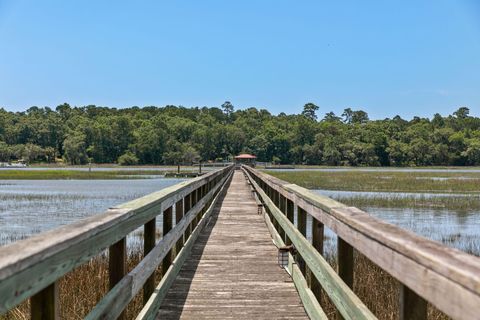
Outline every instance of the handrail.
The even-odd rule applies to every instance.
[[[54,293],[57,279],[101,252],[110,247],[110,266],[110,289],[117,291],[128,282],[132,292],[138,292],[143,284],[148,285],[146,301],[153,292],[152,278],[150,275],[153,271],[152,265],[157,265],[163,260],[166,269],[173,259],[172,249],[176,246],[179,250],[187,240],[220,189],[232,172],[234,166],[228,166],[129,202],[109,209],[103,214],[90,217],[73,224],[67,225],[0,248],[0,314],[4,313],[26,299],[32,296],[32,317],[35,305],[45,303],[56,304]],[[145,226],[144,238],[146,251],[144,261],[139,264],[144,273],[135,277],[125,276],[126,236],[140,226]],[[155,246],[151,242],[155,242],[155,228],[147,228],[148,224],[155,226],[155,217],[163,213],[164,231],[162,240]],[[50,314],[51,318],[55,317],[56,307],[42,305],[43,309],[54,309]],[[176,210],[177,223],[173,227],[172,216],[173,206]],[[127,304],[123,298],[124,304],[119,306],[120,313]],[[125,299],[128,295],[118,293]],[[146,243],[150,242],[150,248]]]
[[[306,189],[273,177],[245,165],[244,169],[252,179],[266,206],[270,212],[279,233],[287,232],[287,240],[294,241],[298,235],[290,230],[293,225],[287,224],[293,221],[293,213],[290,221],[284,200],[294,206],[299,213],[312,215],[314,229],[320,226],[322,240],[323,238],[323,224],[333,230],[339,237],[338,251],[339,275],[350,287],[353,283],[353,247],[398,280],[401,284],[400,299],[400,314],[402,319],[411,318],[413,314],[422,314],[417,319],[426,318],[426,301],[431,303],[446,314],[456,319],[470,319],[478,317],[480,302],[480,258],[468,254],[427,239],[378,219],[354,207],[350,207],[329,198],[314,193]],[[312,247],[297,249],[317,279],[318,275],[311,267],[316,262],[307,255]],[[319,279],[321,285],[327,284]],[[324,288],[328,294],[328,288]]]

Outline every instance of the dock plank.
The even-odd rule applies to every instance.
[[[242,172],[236,171],[225,196],[217,205],[211,219],[203,230],[193,248],[191,255],[186,261],[160,308],[157,319],[308,319],[300,298],[292,280],[285,270],[277,266],[277,250],[273,243],[262,216],[257,214],[257,206]]]

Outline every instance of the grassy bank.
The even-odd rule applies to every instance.
[[[69,179],[82,180],[101,180],[124,179],[145,179],[150,178],[155,175],[165,175],[168,171],[152,170],[126,170],[98,171],[92,170],[91,172],[78,170],[54,170],[56,169],[36,170],[21,169],[17,170],[0,170],[0,180],[65,180]]]
[[[108,259],[106,254],[93,259],[65,276],[60,281],[60,310],[62,319],[83,319],[94,306],[104,296],[108,289]],[[356,253],[355,258],[354,291],[374,314],[380,319],[398,319],[398,282],[363,256]],[[18,320],[29,319],[29,302],[25,302],[4,316],[0,316],[1,320]],[[142,293],[141,291],[129,305],[126,311],[126,319],[134,319],[142,307]],[[331,320],[335,318],[335,308],[324,293],[320,303]],[[128,256],[128,270],[132,269],[142,257],[141,249],[139,248]],[[428,311],[429,315],[428,319],[442,320],[449,318],[430,305]],[[335,256],[328,256],[327,258],[332,266],[336,267]],[[157,283],[161,280],[157,269],[156,276]]]
[[[474,193],[480,193],[480,172],[474,172],[463,173],[453,172],[405,172],[397,171],[393,172],[371,171],[337,171],[333,172],[317,171],[305,171],[266,171],[266,173],[277,177],[283,180],[311,189],[343,190],[348,191],[406,192],[459,193],[469,192]]]

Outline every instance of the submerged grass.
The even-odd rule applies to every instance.
[[[397,192],[426,192],[437,193],[441,192],[452,193],[460,193],[464,192],[475,193],[480,193],[480,172],[460,172],[415,172],[349,171],[337,171],[333,172],[300,170],[298,171],[265,171],[269,174],[283,180],[311,189],[344,190],[348,191]]]

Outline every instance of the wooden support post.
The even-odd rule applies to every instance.
[[[125,276],[126,272],[126,238],[123,238],[109,247],[109,289],[112,290],[115,285]],[[125,313],[123,312],[117,319],[125,319]]]
[[[312,216],[312,244],[315,249],[323,256],[324,239],[324,225]],[[315,276],[311,275],[310,287],[316,298],[319,303],[321,299],[321,286]]]
[[[172,215],[173,209],[174,208],[170,207],[163,212],[163,238],[172,228]],[[168,269],[168,268],[171,264],[173,260],[172,254],[172,250],[170,250],[163,260],[162,267],[162,275],[164,275]]]
[[[191,194],[187,194],[184,199],[184,215],[188,214],[191,208]],[[189,237],[191,233],[191,223],[186,229],[185,234],[184,232],[184,237],[185,243]]]
[[[148,222],[144,226],[144,257],[155,247],[156,239],[156,218],[154,218]],[[143,295],[143,301],[145,305],[148,300],[153,293],[155,288],[155,273],[151,273],[153,274],[148,278],[143,287],[144,288]]]
[[[275,206],[278,207],[278,205],[279,193],[274,189],[272,189],[272,196],[271,198]],[[273,218],[273,224],[275,228],[280,235],[281,232],[281,228],[278,223],[276,219],[272,216]]]
[[[50,320],[59,319],[59,307],[58,290],[58,286],[56,282],[54,282],[39,292],[32,296],[30,301],[31,305],[31,320]]]
[[[306,211],[299,207],[297,207],[297,228],[301,234],[305,237],[306,237],[307,214]],[[299,267],[302,272],[305,277],[306,275],[306,268],[307,270],[304,260],[300,257],[298,257],[298,261]]]
[[[427,302],[421,297],[416,294],[416,293],[406,286],[402,284],[400,284],[400,320],[423,320],[427,319]]]
[[[337,255],[338,273],[340,277],[349,287],[353,289],[353,247],[341,238],[337,237],[338,238],[337,245]],[[337,310],[337,319],[344,319],[341,314]]]
[[[278,202],[276,205],[280,210],[283,214],[286,214],[286,199],[283,195],[279,194],[278,195]],[[285,231],[281,228],[279,226],[279,234],[281,238],[285,243],[286,241],[286,235]]]
[[[292,200],[286,199],[286,215],[288,220],[293,224],[294,224],[294,204]],[[286,235],[286,245],[288,245],[292,244],[291,240]]]
[[[184,215],[184,199],[182,199],[178,201],[175,206],[175,216],[176,224],[180,223],[180,222]],[[185,242],[184,237],[184,235],[182,235],[177,242],[176,247],[176,255],[178,255],[178,254],[182,248]]]

